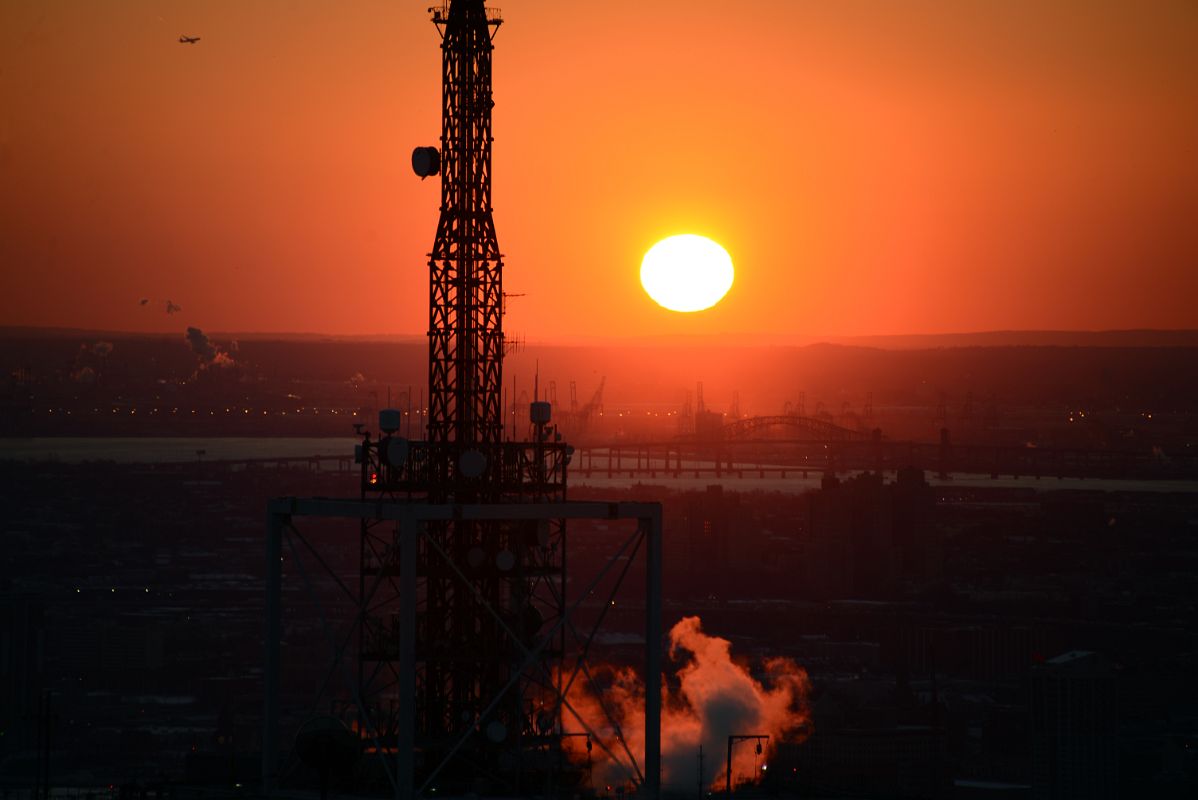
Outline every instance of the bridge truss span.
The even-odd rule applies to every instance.
[[[766,430],[777,429],[804,434],[801,438],[827,442],[842,442],[869,441],[880,437],[880,431],[860,431],[842,427],[821,419],[792,415],[745,417],[724,425],[721,431],[724,439],[737,441],[756,438]]]

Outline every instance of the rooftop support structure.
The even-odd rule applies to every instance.
[[[285,498],[272,500],[268,509],[266,621],[264,674],[265,692],[262,777],[264,793],[269,796],[276,791],[279,778],[282,560],[286,544],[302,580],[310,582],[293,539],[299,538],[295,518],[340,518],[396,523],[394,547],[399,553],[398,675],[400,683],[397,728],[388,742],[374,729],[359,731],[379,756],[394,754],[394,761],[383,768],[398,800],[424,797],[461,748],[487,730],[496,709],[523,678],[539,668],[543,651],[557,640],[559,632],[573,625],[572,615],[604,576],[621,562],[627,565],[643,545],[645,554],[645,749],[642,766],[625,750],[640,778],[638,795],[656,800],[660,797],[660,780],[662,599],[661,594],[662,514],[659,503],[608,503],[588,502],[481,504],[443,504]],[[507,628],[508,642],[517,645],[521,661],[501,690],[489,699],[476,718],[461,726],[448,747],[429,748],[417,741],[415,678],[421,658],[417,628],[419,588],[417,570],[419,549],[438,546],[430,533],[440,523],[451,521],[489,523],[587,520],[635,520],[638,528],[554,625],[526,644],[519,634]],[[557,692],[556,702],[591,734],[588,722],[575,712],[568,699],[569,686],[557,679],[543,685]],[[581,640],[570,681],[585,671],[586,652],[595,632]],[[447,553],[441,553],[444,562],[456,574],[463,588],[472,583]],[[340,669],[344,650],[335,653],[330,677]],[[367,596],[357,613],[364,615],[372,600]],[[484,603],[483,607],[498,618],[497,610]],[[421,766],[416,759],[419,753],[427,758]],[[363,703],[355,688],[354,702]],[[619,760],[617,753],[607,750],[610,757]]]

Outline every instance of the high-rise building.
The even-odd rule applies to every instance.
[[[1031,693],[1034,797],[1038,800],[1100,800],[1117,797],[1119,704],[1117,668],[1100,654],[1088,651],[1070,651],[1038,665],[1032,672]]]

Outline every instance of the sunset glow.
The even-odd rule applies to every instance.
[[[693,312],[708,309],[722,300],[733,284],[734,270],[730,255],[719,244],[705,237],[691,234],[683,234],[666,238],[654,245],[645,255],[641,265],[640,280],[647,294],[662,307],[676,312]]]
[[[510,307],[506,325],[535,341],[597,336],[724,332],[749,336],[910,334],[1023,329],[1187,328],[1196,324],[1198,164],[1191,151],[1198,138],[1198,11],[1192,3],[1094,5],[1073,0],[1012,10],[1004,4],[764,2],[748,12],[724,5],[681,2],[585,4],[512,0],[496,38],[494,204],[507,291],[526,295]],[[139,3],[120,4],[0,3],[0,250],[5,272],[0,314],[6,323],[144,331],[300,331],[424,335],[427,256],[437,222],[437,181],[411,175],[411,148],[437,143],[441,51],[429,45],[428,3],[307,3],[281,11],[271,4]],[[740,272],[734,298],[701,315],[662,314],[627,277],[650,244],[681,229],[703,232],[730,249]],[[173,316],[137,306],[141,297],[175,301],[184,311]],[[365,289],[390,301],[387,314],[361,314]],[[576,313],[582,299],[619,315],[615,320]],[[203,37],[194,45],[178,43],[181,33]]]
[[[0,0],[0,485],[6,486],[0,584],[0,785],[39,800],[62,792],[202,800],[303,797],[616,799],[1198,797],[1198,603],[1198,158],[1198,1],[1005,3],[934,0],[763,0],[750,4],[662,0],[306,0],[299,2]]]

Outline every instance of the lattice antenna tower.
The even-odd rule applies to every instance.
[[[527,404],[531,438],[504,440],[502,364],[505,353],[503,271],[492,208],[492,51],[501,15],[478,0],[453,0],[429,9],[442,41],[442,128],[439,147],[416,147],[411,163],[418,176],[441,178],[440,218],[429,262],[429,396],[425,439],[402,437],[402,410],[381,409],[378,438],[359,428],[360,500],[282,499],[272,502],[269,518],[266,693],[263,741],[263,786],[269,788],[278,776],[281,552],[295,515],[356,518],[360,526],[358,585],[356,591],[311,550],[353,608],[348,629],[333,640],[333,677],[356,642],[358,674],[346,693],[338,693],[326,677],[313,708],[328,698],[351,704],[357,740],[376,755],[397,798],[417,797],[441,787],[460,794],[483,787],[511,796],[526,796],[531,787],[576,786],[563,748],[565,711],[613,760],[617,757],[567,699],[580,673],[595,694],[600,691],[583,667],[601,616],[589,633],[570,617],[599,586],[610,586],[610,603],[643,543],[646,581],[644,772],[625,743],[621,745],[631,774],[650,798],[658,796],[660,771],[661,511],[658,504],[568,503],[567,471],[572,452],[551,422],[551,404],[535,398]],[[637,529],[601,566],[579,598],[568,591],[566,519],[635,519]],[[602,407],[603,381],[580,416]],[[607,715],[621,743],[618,721]]]
[[[440,218],[430,259],[429,344],[429,411],[427,434],[430,443],[455,443],[461,448],[499,443],[503,436],[502,363],[504,353],[502,260],[493,219],[492,192],[492,40],[502,20],[497,10],[486,8],[481,0],[455,0],[431,11],[442,40],[442,129],[440,149],[420,148],[413,154],[413,165],[421,175],[441,174]]]

